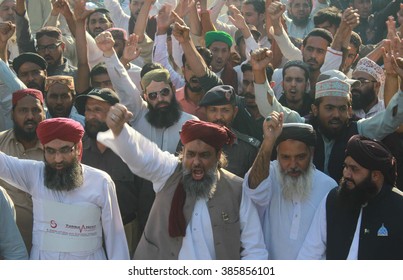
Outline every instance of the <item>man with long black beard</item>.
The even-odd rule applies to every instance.
[[[360,118],[368,118],[373,116],[379,112],[385,110],[385,105],[383,100],[378,97],[380,90],[385,83],[385,76],[384,71],[378,64],[365,57],[360,59],[357,65],[352,74],[352,78],[361,82],[361,85],[358,87],[354,87],[351,89],[352,99],[352,108],[355,115]]]
[[[109,147],[123,159],[134,173],[152,181],[156,197],[142,237],[134,255],[134,259],[267,259],[267,254],[259,222],[258,213],[249,199],[242,194],[242,179],[223,169],[224,160],[222,151],[223,145],[233,143],[235,136],[230,130],[212,123],[190,120],[183,125],[180,135],[183,145],[182,155],[178,158],[171,154],[162,151],[153,143],[124,123],[131,117],[131,113],[122,104],[115,104],[109,111],[106,121],[111,130],[98,134],[97,140]]]
[[[141,82],[142,89],[138,89],[129,76],[127,71],[118,58],[111,42],[112,35],[108,32],[103,32],[96,39],[99,48],[102,44],[103,55],[110,79],[114,89],[122,103],[134,114],[128,123],[134,128],[156,144],[163,150],[171,153],[175,153],[179,140],[179,132],[184,122],[190,119],[197,119],[196,117],[185,112],[180,109],[175,98],[175,88],[172,83],[168,70],[164,69],[155,69],[147,73],[142,77]],[[141,95],[140,90],[143,90],[143,98]]]
[[[315,131],[311,125],[298,123],[283,124],[283,113],[273,112],[266,120],[263,125],[264,139],[257,157],[252,167],[245,177],[243,185],[246,195],[251,198],[260,213],[264,236],[270,259],[295,259],[304,241],[317,207],[329,191],[337,185],[333,179],[316,169],[312,162],[316,137]],[[277,152],[277,160],[271,161],[272,153],[275,148]]]
[[[41,91],[34,89],[23,89],[13,93],[12,98],[12,114],[13,128],[0,133],[0,150],[8,155],[23,159],[29,159],[43,161],[43,148],[37,137],[36,130],[39,123],[45,119],[44,102],[43,95]],[[20,231],[29,254],[32,244],[33,212],[32,197],[24,191],[18,189],[13,185],[0,180],[0,184],[4,187],[11,198],[14,204],[16,212],[16,217],[17,225]]]
[[[83,154],[81,162],[88,165],[106,172],[110,175],[115,184],[118,201],[130,253],[134,253],[136,247],[139,239],[135,225],[136,212],[138,205],[138,186],[140,178],[134,175],[123,161],[111,150],[96,140],[98,132],[108,131],[108,127],[106,124],[106,116],[111,106],[112,106],[120,101],[116,93],[112,90],[107,88],[101,89],[94,89],[85,95],[79,95],[76,99],[76,106],[85,113],[85,134],[83,138]]]
[[[318,209],[304,244],[299,254],[299,259],[358,259],[387,260],[394,259],[403,260],[403,227],[401,220],[403,213],[403,193],[396,188],[396,160],[391,153],[381,142],[356,135],[350,138],[346,148],[343,175],[338,188],[333,189],[321,203]]]
[[[109,175],[101,171],[80,163],[82,152],[82,138],[84,130],[80,123],[68,118],[55,118],[41,121],[37,128],[37,136],[43,146],[44,162],[29,160],[23,160],[0,153],[0,177],[16,187],[32,195],[33,205],[34,223],[32,235],[33,243],[29,259],[128,259],[129,255],[115,190],[115,186]]]

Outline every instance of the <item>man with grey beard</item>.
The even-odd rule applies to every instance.
[[[270,259],[296,259],[308,231],[317,207],[329,191],[338,185],[333,179],[316,169],[312,162],[314,147],[316,143],[316,132],[310,124],[294,123],[283,124],[283,113],[273,112],[263,123],[264,139],[256,159],[250,171],[246,174],[243,185],[246,195],[250,197],[255,204],[260,215],[266,244]],[[271,161],[272,153],[275,148],[277,152],[277,160]]]
[[[7,182],[32,195],[34,220],[32,236],[32,247],[29,259],[61,259],[65,260],[78,259],[129,259],[129,254],[115,191],[115,186],[111,178],[104,172],[80,163],[82,152],[82,138],[84,130],[80,123],[68,118],[53,118],[40,122],[36,130],[37,136],[43,147],[44,161],[24,160],[8,156],[0,151],[0,177]]]
[[[180,133],[181,141],[184,145],[180,158],[162,151],[153,143],[125,123],[132,115],[125,106],[116,103],[109,111],[106,122],[110,130],[98,133],[97,140],[109,147],[127,163],[132,172],[152,182],[156,196],[142,237],[134,255],[136,259],[268,259],[257,212],[251,201],[242,194],[242,179],[223,169],[224,163],[223,146],[234,142],[235,136],[228,128],[204,121],[190,120],[185,122]]]

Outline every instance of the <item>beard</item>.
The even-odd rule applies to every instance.
[[[98,120],[92,119],[94,120],[86,120],[85,123],[85,131],[89,138],[96,140],[96,139],[98,132],[103,132],[108,130],[109,129],[105,122],[102,122]]]
[[[315,169],[314,165],[311,162],[306,172],[299,168],[294,168],[286,170],[281,170],[280,165],[277,169],[277,177],[279,178],[279,182],[282,188],[282,194],[285,199],[290,201],[294,199],[298,199],[305,200],[309,195],[311,191],[312,187],[312,181],[313,173]],[[302,172],[299,177],[293,177],[287,174],[296,171]]]
[[[290,17],[295,25],[299,27],[304,27],[308,24],[309,18],[309,14],[307,17],[301,18],[297,18],[293,15],[290,14]]]
[[[347,179],[343,177],[340,181],[339,185],[338,194],[339,199],[344,203],[351,206],[360,206],[365,204],[378,193],[378,188],[376,184],[372,181],[371,176],[371,172],[361,183],[355,184],[355,182],[351,180]],[[348,181],[355,185],[353,189],[350,189],[347,185]]]
[[[41,85],[33,81],[32,81],[27,84],[25,85],[29,88],[37,89],[41,91],[42,92],[44,92],[44,83],[45,83],[44,81]]]
[[[355,110],[365,109],[373,102],[374,102],[377,97],[374,88],[369,89],[365,92],[360,91],[362,90],[352,89],[352,109]]]
[[[179,105],[175,98],[173,97],[170,103],[165,102],[163,101],[155,105],[155,109],[152,105],[148,104],[148,108],[149,110],[145,116],[148,122],[153,126],[157,128],[164,128],[169,127],[176,123],[180,119],[181,113]],[[166,103],[167,105],[166,107],[158,108],[158,105]]]
[[[77,158],[73,158],[75,159],[70,163],[64,163],[64,168],[60,170],[56,169],[53,164],[48,163],[45,159],[45,164],[44,183],[47,188],[52,190],[59,191],[69,191],[73,190],[77,188],[83,184],[83,175],[81,166]]]
[[[32,123],[35,124],[35,128],[32,130],[27,131],[15,123],[14,124],[13,128],[14,130],[14,134],[17,140],[23,140],[29,142],[33,142],[31,141],[37,140],[36,128],[37,128],[38,123],[32,120],[29,120],[24,122],[24,126],[26,124]]]
[[[201,93],[203,89],[199,83],[199,86],[192,87],[190,83],[191,82],[189,82],[185,80],[185,87],[191,91],[195,93]],[[190,80],[193,79],[198,79],[195,77],[191,77]]]
[[[217,166],[214,166],[205,173],[202,180],[194,180],[192,177],[192,170],[184,167],[182,180],[183,184],[183,187],[185,191],[187,196],[194,197],[197,199],[201,198],[206,199],[212,198],[216,190],[217,176]]]
[[[315,122],[317,122],[321,134],[322,134],[328,139],[336,139],[341,136],[341,132],[348,126],[347,122],[343,124],[342,120],[339,118],[334,118],[329,121],[328,122],[332,124],[339,124],[339,128],[331,128],[326,125],[325,124],[321,119],[322,118],[318,115],[316,118]]]

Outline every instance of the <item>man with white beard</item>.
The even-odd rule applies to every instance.
[[[181,128],[180,137],[183,145],[182,155],[178,158],[171,154],[162,151],[152,142],[125,123],[132,115],[123,104],[115,104],[109,111],[106,122],[110,130],[98,133],[97,140],[110,148],[125,161],[133,173],[151,181],[156,195],[143,235],[134,255],[136,259],[267,259],[267,254],[257,212],[251,200],[242,193],[242,179],[222,168],[224,163],[223,145],[234,143],[235,136],[228,128],[212,123],[188,119]]]
[[[294,123],[283,124],[283,113],[273,112],[266,120],[263,125],[264,139],[257,157],[251,169],[245,176],[243,185],[246,195],[250,197],[255,204],[260,215],[266,245],[269,252],[269,259],[296,259],[312,221],[316,209],[325,195],[338,184],[333,179],[316,169],[312,162],[314,148],[316,141],[316,132],[310,124]],[[277,152],[277,160],[271,161],[272,153],[275,148]]]

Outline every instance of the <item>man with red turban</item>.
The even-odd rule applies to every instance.
[[[114,183],[106,173],[80,163],[82,151],[82,145],[81,141],[84,131],[80,123],[68,118],[52,118],[40,122],[36,130],[37,136],[43,147],[44,155],[44,162],[29,160],[22,160],[0,153],[0,177],[7,182],[28,193],[32,196],[34,221],[32,236],[32,247],[30,255],[31,259],[129,259],[128,249],[117,201]]]
[[[304,244],[299,254],[300,259],[334,259],[403,260],[403,225],[402,221],[403,211],[403,193],[396,188],[396,160],[388,149],[381,142],[358,135],[350,137],[346,147],[343,174],[339,187],[332,190],[319,206]]]
[[[123,105],[117,104],[109,110],[106,122],[110,130],[98,133],[98,141],[109,147],[127,163],[132,172],[152,182],[156,196],[142,237],[134,255],[134,259],[267,259],[267,251],[265,246],[257,212],[250,200],[242,194],[242,179],[223,169],[225,162],[222,149],[225,144],[232,144],[235,139],[234,134],[227,128],[211,123],[193,120],[185,122],[180,133],[183,149],[179,158],[161,150],[153,143],[125,123],[132,115]]]

